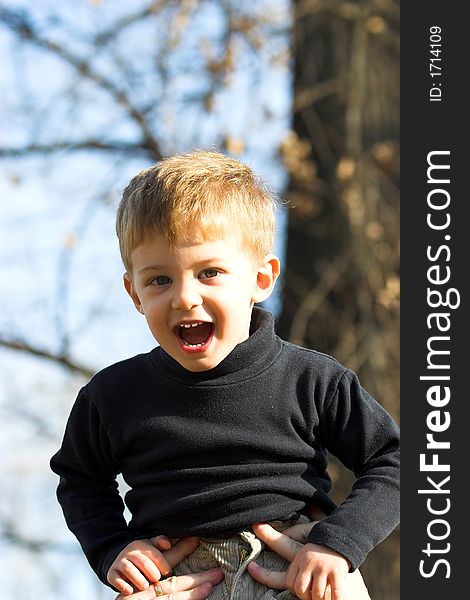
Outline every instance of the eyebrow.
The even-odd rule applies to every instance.
[[[143,268],[139,270],[137,274],[139,275],[145,272],[153,270],[160,270],[164,269],[164,266],[163,265],[159,265],[153,264],[155,265],[151,265],[144,267]]]
[[[226,263],[228,259],[221,257],[211,257],[209,258],[200,260],[193,264],[195,265],[193,266],[200,267],[206,264],[213,263]],[[139,275],[148,271],[161,270],[168,270],[168,267],[164,265],[153,264],[144,267],[138,271],[137,275]]]

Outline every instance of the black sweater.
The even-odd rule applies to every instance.
[[[356,569],[371,549],[391,532],[398,522],[399,491],[398,474],[398,428],[385,410],[361,387],[355,374],[327,355],[282,341],[274,332],[274,319],[270,313],[254,308],[250,338],[240,344],[215,368],[202,372],[188,372],[159,347],[100,371],[80,392],[69,417],[61,450],[51,459],[52,470],[60,476],[58,495],[68,526],[77,537],[93,569],[105,584],[108,568],[122,548],[133,540],[163,533],[171,537],[193,535],[225,537],[256,522],[286,519],[304,511],[312,500],[331,515],[311,530],[308,540],[341,552]],[[338,457],[358,477],[347,500],[337,508],[327,495],[332,484],[327,473],[327,450]],[[133,517],[127,525],[115,478],[120,471],[130,488],[125,501]]]

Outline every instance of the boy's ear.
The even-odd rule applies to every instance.
[[[280,260],[274,255],[267,255],[263,260],[263,261],[258,268],[256,284],[256,288],[253,295],[253,302],[258,303],[264,301],[270,296],[274,288],[277,279],[280,273]]]
[[[136,308],[139,313],[143,314],[144,312],[142,305],[135,289],[132,282],[131,276],[126,272],[123,276],[124,287],[131,298]]]

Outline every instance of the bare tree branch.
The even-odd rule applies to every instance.
[[[89,62],[75,55],[69,50],[60,44],[44,37],[34,26],[30,17],[24,10],[16,11],[0,6],[0,20],[13,32],[29,43],[49,51],[66,62],[82,76],[94,82],[102,89],[107,91],[126,111],[130,117],[139,127],[142,133],[141,146],[152,153],[154,159],[159,161],[162,157],[161,150],[152,130],[143,113],[132,102],[124,90],[119,88],[110,80],[103,75],[94,70]]]
[[[305,333],[310,319],[319,305],[324,302],[330,291],[338,280],[342,275],[348,263],[348,257],[344,255],[337,258],[324,272],[319,284],[308,293],[300,304],[293,318],[290,332],[289,341],[296,344],[305,344]]]
[[[49,351],[35,347],[27,342],[16,340],[8,340],[0,337],[0,346],[13,350],[19,351],[34,356],[46,359],[54,362],[65,367],[70,370],[81,374],[88,378],[92,377],[95,373],[95,371],[74,361],[69,356],[55,354]]]
[[[48,154],[56,152],[65,151],[75,152],[76,151],[93,151],[116,152],[124,152],[132,154],[145,154],[153,157],[153,153],[149,149],[144,147],[139,143],[128,143],[120,141],[111,141],[107,142],[93,139],[74,142],[56,142],[49,144],[32,144],[19,147],[0,147],[0,158],[7,158],[20,157],[33,154]]]
[[[165,0],[160,1],[152,0],[149,4],[141,10],[135,13],[127,15],[117,20],[113,25],[106,30],[102,31],[95,36],[94,41],[95,45],[102,45],[107,43],[122,32],[126,28],[131,25],[155,14],[165,6],[168,4]]]
[[[294,112],[298,112],[306,107],[311,105],[325,97],[331,94],[338,93],[340,90],[342,83],[339,79],[332,79],[332,80],[321,82],[313,87],[299,91],[294,100],[293,109]]]
[[[22,406],[17,403],[8,407],[8,412],[23,423],[30,423],[36,431],[36,434],[41,437],[46,439],[56,441],[56,432],[53,430],[44,414],[39,415],[27,410]]]
[[[0,528],[2,535],[2,539],[7,541],[12,544],[37,554],[41,554],[45,551],[51,551],[73,553],[77,551],[76,544],[69,543],[71,544],[55,542],[48,540],[27,538],[19,532],[10,519],[3,518],[0,523]]]

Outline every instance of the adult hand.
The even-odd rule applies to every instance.
[[[223,573],[221,569],[215,569],[191,575],[174,576],[151,585],[150,587],[143,591],[128,595],[119,594],[115,600],[152,600],[159,598],[163,600],[202,600],[208,597],[213,589],[223,578]]]
[[[214,569],[191,575],[172,577],[153,584],[143,590],[135,593],[119,594],[115,600],[152,600],[157,597],[166,598],[173,600],[201,600],[207,597],[215,586],[223,579],[223,573],[221,569]],[[195,551],[199,544],[199,537],[190,537],[172,541],[165,536],[156,536],[150,540],[154,547],[160,551],[168,565],[172,568]]]
[[[286,572],[276,572],[265,569],[253,562],[248,565],[248,571],[255,580],[271,588],[283,590],[288,589],[299,598],[303,599],[340,600],[344,599],[344,589],[343,580],[348,570],[347,561],[339,554],[325,547],[312,544],[304,545],[308,534],[315,523],[307,523],[294,526],[286,530],[282,533],[277,531],[268,524],[256,524],[251,527],[259,539],[292,564]],[[334,573],[330,578],[326,577],[323,571]],[[310,572],[314,573],[313,579],[307,576]],[[341,568],[337,567],[338,562]]]

